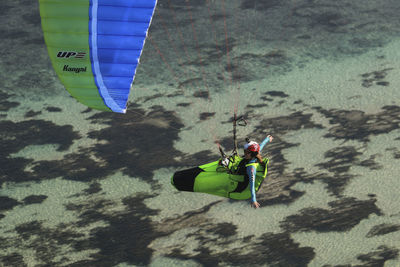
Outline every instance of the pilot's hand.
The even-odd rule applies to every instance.
[[[260,204],[256,201],[252,203],[251,202],[251,206],[255,208],[256,209],[260,207]]]

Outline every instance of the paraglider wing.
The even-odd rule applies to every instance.
[[[42,26],[49,55],[54,68],[61,81],[72,96],[82,103],[94,109],[125,113],[129,94],[139,60],[155,8],[157,0],[39,0]]]

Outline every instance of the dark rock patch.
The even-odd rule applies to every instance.
[[[58,107],[48,106],[50,107],[46,107],[46,110],[49,112],[62,112],[62,109]]]
[[[315,16],[314,19],[313,26],[321,26],[321,25],[326,27],[329,29],[336,29],[349,23],[349,19],[344,18],[340,13],[334,12],[327,12]]]
[[[310,174],[305,171],[304,168],[299,168],[294,171],[293,175],[297,181],[301,181],[307,183],[307,182],[320,181],[326,184],[326,189],[331,193],[339,197],[343,191],[350,180],[357,176],[347,173],[332,173],[334,174],[326,173],[314,173]]]
[[[179,129],[183,126],[173,113],[165,110],[161,107],[154,106],[148,114],[139,109],[132,108],[124,115],[108,113],[97,113],[88,119],[96,123],[102,123],[110,127],[97,131],[93,131],[88,134],[89,138],[97,139],[101,141],[93,147],[87,148],[80,148],[78,153],[66,154],[62,160],[54,160],[36,161],[20,158],[16,159],[6,157],[11,153],[16,153],[27,145],[50,144],[58,144],[60,151],[68,148],[79,135],[69,126],[56,126],[49,122],[37,120],[24,121],[19,123],[7,122],[0,122],[0,133],[3,129],[3,136],[13,135],[0,141],[0,164],[10,168],[0,170],[0,176],[3,180],[11,180],[21,176],[25,181],[30,180],[51,179],[57,177],[63,177],[67,179],[83,181],[90,181],[110,175],[121,170],[124,174],[136,177],[140,176],[155,184],[157,183],[151,179],[153,170],[164,167],[181,166],[194,161],[190,156],[185,156],[188,160],[186,162],[173,160],[177,156],[183,156],[173,148],[173,143],[178,137]],[[27,164],[31,164],[29,173],[24,171]],[[144,150],[146,154],[146,158],[141,156]],[[144,114],[142,117],[137,114]]]
[[[39,111],[35,111],[31,110],[27,112],[26,112],[24,116],[24,118],[31,118],[39,115],[43,112]]]
[[[5,100],[1,101],[0,102],[0,111],[2,112],[6,112],[10,110],[12,108],[16,107],[20,105],[20,103],[16,102],[12,102]],[[0,96],[1,98],[1,94]]]
[[[278,102],[275,107],[279,107],[280,106],[284,103],[286,102],[283,100],[282,100]]]
[[[180,90],[182,91],[178,91],[167,95],[168,98],[171,98],[184,95],[184,91]]]
[[[366,114],[362,111],[352,110],[326,110],[320,107],[314,108],[329,119],[331,124],[337,126],[333,126],[329,129],[329,133],[324,136],[328,138],[350,140],[358,140],[364,142],[368,142],[371,135],[376,135],[389,133],[394,130],[399,129],[400,117],[400,106],[383,106],[383,111],[375,114]]]
[[[361,265],[357,265],[356,267],[366,266],[377,267],[382,267],[384,266],[386,261],[390,260],[397,259],[399,255],[399,249],[392,247],[388,247],[384,245],[380,245],[376,250],[366,254],[360,255],[356,258],[359,260],[363,262],[363,264]]]
[[[96,182],[90,184],[89,188],[88,188],[83,191],[87,194],[94,194],[100,192],[102,190],[101,185],[100,183]]]
[[[232,81],[236,83],[247,82],[252,80],[253,78],[249,76],[251,75],[246,75],[246,72],[243,70],[239,70],[239,68],[240,67],[234,66],[230,68],[233,68],[234,70],[232,72]]]
[[[204,121],[210,119],[208,118],[214,117],[216,113],[214,112],[203,112],[199,114],[199,117],[200,121]]]
[[[53,82],[54,83],[53,79],[48,78],[48,69],[46,69],[41,65],[37,65],[40,70],[38,71],[32,72],[25,69],[26,73],[22,72],[22,73],[16,71],[18,78],[14,82],[13,86],[17,89],[24,90],[29,90],[31,94],[36,93],[33,97],[36,100],[42,100],[46,99],[48,95],[56,92]],[[29,47],[23,49],[28,50],[30,47],[37,42],[43,43],[44,46],[44,41],[41,37],[40,39],[35,39],[28,41],[22,41],[22,39],[17,39],[24,45]],[[36,64],[40,64],[37,62],[31,62],[27,63],[24,61],[18,64],[34,64],[30,67],[36,67]],[[27,52],[26,56],[29,57],[29,55]],[[46,87],[46,91],[42,90]]]
[[[8,158],[1,154],[2,151],[0,149],[0,165],[5,167],[0,168],[0,187],[6,181],[20,182],[23,181],[34,180],[35,176],[30,173],[27,173],[24,168],[34,161],[22,158]],[[0,141],[0,146],[1,144],[1,139]]]
[[[195,250],[196,254],[192,255],[186,254],[182,244],[182,248],[175,248],[171,253],[167,254],[168,257],[186,260],[194,260],[205,266],[220,266],[220,264],[234,266],[257,266],[267,264],[271,266],[307,266],[310,261],[315,257],[315,253],[312,247],[302,247],[291,239],[289,233],[281,233],[277,234],[267,233],[256,239],[251,237],[246,237],[240,242],[244,244],[242,247],[238,247],[221,252],[215,252],[211,249],[215,240],[211,239],[203,240],[201,247]]]
[[[0,7],[0,15],[2,16],[6,14],[13,8],[14,8],[13,6],[2,3]]]
[[[264,94],[272,97],[275,97],[286,98],[290,96],[285,93],[281,91],[267,91],[269,92],[265,92]]]
[[[388,68],[378,71],[371,72],[369,73],[365,73],[360,76],[364,79],[362,79],[362,86],[367,88],[372,86],[375,84],[383,86],[388,86],[389,84],[389,82],[384,81],[385,78],[390,70],[393,70],[393,68]]]
[[[58,266],[65,263],[65,260],[68,256],[63,257],[60,262],[55,260],[55,257],[63,254],[62,245],[73,245],[78,239],[82,239],[85,235],[70,230],[70,225],[60,225],[56,228],[48,228],[43,226],[42,222],[36,221],[26,223],[15,226],[15,231],[19,234],[19,239],[8,239],[7,242],[20,249],[30,249],[34,251],[36,260],[43,262],[43,265],[48,266]]]
[[[197,232],[188,234],[187,237],[192,237],[198,241],[201,245],[199,246],[202,248],[208,247],[213,241],[216,246],[221,246],[229,244],[229,238],[234,237],[237,233],[236,226],[229,223],[219,223],[217,224],[213,224],[209,227],[201,227]]]
[[[373,47],[382,47],[384,44],[385,43],[383,39],[363,36],[357,36],[359,37],[355,37],[350,40],[349,39],[349,44],[350,44],[355,47],[362,48],[360,49],[365,49]]]
[[[164,97],[164,95],[160,93],[150,96],[144,98],[143,101],[144,102],[146,102],[154,100],[154,99]]]
[[[6,196],[0,196],[0,211],[12,210],[14,207],[20,205],[20,202],[12,198],[10,198]]]
[[[344,198],[339,200],[330,202],[327,204],[332,208],[328,210],[320,208],[306,208],[301,210],[300,214],[288,216],[285,220],[280,223],[281,227],[285,230],[291,232],[303,232],[307,231],[328,232],[334,231],[337,232],[344,232],[350,230],[362,220],[367,218],[371,214],[381,215],[380,209],[375,205],[376,199],[365,200],[358,200],[354,198]]]
[[[165,167],[175,166],[180,165],[172,158],[181,154],[173,148],[173,141],[178,139],[179,129],[184,127],[171,111],[166,111],[161,107],[153,107],[152,111],[141,117],[132,109],[122,116],[115,116],[114,114],[106,113],[96,114],[90,118],[96,123],[108,124],[110,127],[97,131],[89,132],[89,137],[94,139],[108,141],[104,144],[96,144],[91,153],[95,154],[97,158],[104,160],[104,165],[100,169],[108,173],[118,170],[122,170],[124,174],[136,177],[138,176],[150,178],[153,170]],[[141,156],[142,151],[146,151],[146,157]],[[156,125],[159,121],[160,126]],[[165,123],[169,126],[164,127]],[[155,140],[161,140],[156,143]],[[163,155],[169,155],[167,158]],[[95,170],[92,166],[90,169]],[[100,176],[105,178],[105,175]]]
[[[380,224],[375,226],[367,233],[366,237],[370,238],[371,237],[383,235],[388,234],[394,232],[396,232],[400,230],[400,224]]]
[[[211,20],[216,21],[220,21],[224,19],[225,17],[226,19],[226,15],[224,14],[219,13],[217,14],[212,14],[210,17]]]
[[[64,177],[65,179],[72,180],[88,182],[100,178],[105,177],[113,173],[113,169],[107,169],[107,161],[103,164],[97,161],[90,157],[90,153],[94,153],[89,149],[80,149],[79,151],[80,153],[69,154],[65,156],[62,160],[54,161],[39,161],[32,163],[32,170],[34,171],[34,175],[43,179],[52,179],[58,177]]]
[[[30,145],[57,144],[59,146],[57,151],[62,151],[67,149],[72,144],[73,140],[81,138],[80,137],[77,132],[73,131],[71,125],[60,126],[56,125],[49,121],[41,120],[29,120],[20,122],[4,121],[0,122],[0,132],[3,137],[0,143],[0,155],[7,156],[11,153],[15,153],[27,146]]]
[[[73,140],[80,138],[79,134],[72,130],[72,126],[68,125],[64,126],[58,126],[49,121],[39,120],[29,120],[21,122],[0,121],[0,136],[3,136],[0,140],[0,165],[5,167],[0,168],[0,183],[7,181],[11,181],[16,182],[34,180],[46,179],[47,174],[42,177],[38,176],[34,173],[25,171],[26,166],[34,161],[33,160],[22,158],[15,158],[9,157],[10,154],[15,153],[30,145],[35,145],[54,144],[58,145],[57,151],[65,151],[73,142]]]
[[[369,159],[364,160],[359,163],[360,166],[366,167],[370,169],[371,170],[375,170],[382,169],[382,165],[379,164],[375,162],[376,155],[371,155]]]
[[[143,201],[152,196],[140,195],[135,197],[127,198],[123,201],[126,206],[126,210],[118,214],[110,215],[105,214],[105,209],[113,203],[84,203],[78,206],[70,207],[80,214],[80,222],[77,223],[83,226],[90,222],[102,220],[107,222],[110,225],[106,227],[99,227],[92,230],[89,240],[75,241],[72,245],[77,251],[91,249],[99,249],[101,252],[92,254],[91,259],[79,263],[83,266],[114,266],[120,263],[125,262],[136,265],[149,265],[153,251],[149,246],[153,240],[164,235],[164,233],[157,231],[149,217],[158,213],[158,211],[147,208]]]
[[[346,173],[336,173],[333,175],[322,175],[322,176],[319,180],[327,184],[327,188],[329,192],[331,192],[335,195],[340,197],[342,193],[350,181],[352,179],[356,177],[356,175],[354,175]]]
[[[178,88],[180,88],[189,91],[188,88],[196,88],[201,87],[205,84],[203,84],[203,80],[200,78],[189,78],[191,79],[187,79],[181,82],[179,82]],[[201,92],[197,92],[193,95],[196,97],[204,97],[202,96],[201,96]],[[200,96],[197,96],[196,93],[199,94],[200,94]],[[208,94],[207,97],[205,98],[208,98]]]
[[[23,201],[25,205],[33,204],[37,204],[42,203],[46,198],[47,200],[47,196],[45,195],[31,195],[27,197],[26,197],[21,201]]]
[[[262,63],[266,65],[264,66],[273,65],[280,65],[286,63],[287,59],[287,58],[284,51],[280,50],[275,50],[277,51],[272,51],[268,53],[260,55],[256,54],[246,53],[242,54],[236,58],[234,60],[242,63],[246,61],[253,61],[251,62],[257,61],[264,62]]]
[[[45,45],[44,40],[42,37],[38,38],[33,37],[33,38],[30,39],[23,44],[30,45],[40,45],[44,46]]]
[[[191,105],[191,103],[178,103],[177,106],[183,107],[187,107]]]
[[[287,116],[283,116],[279,117],[264,119],[261,121],[260,125],[256,127],[256,131],[261,132],[265,131],[267,128],[271,134],[277,136],[283,135],[288,132],[298,130],[303,128],[308,129],[312,128],[319,129],[323,129],[322,125],[316,124],[311,121],[312,114],[304,114],[301,112],[296,112]]]
[[[286,73],[291,70],[290,59],[287,57],[285,51],[278,50],[263,54],[244,53],[237,56],[232,59],[232,64],[226,67],[226,71],[233,74],[233,80],[237,82],[243,82],[256,80],[263,79],[267,76],[282,74]]]
[[[114,203],[110,200],[104,199],[98,199],[89,203],[88,201],[76,203],[71,202],[66,204],[65,205],[66,210],[75,212],[80,215],[78,217],[81,219],[77,222],[75,224],[80,227],[83,227],[89,223],[92,223],[97,221],[101,221],[103,218],[103,213],[105,213],[107,208],[112,207]]]
[[[303,34],[296,37],[296,38],[300,39],[309,40],[313,38],[309,35],[307,34]]]
[[[264,1],[250,0],[243,0],[240,7],[242,9],[255,9],[263,11],[265,11],[278,6],[282,4],[281,1],[277,0]]]
[[[200,48],[205,55],[204,59],[201,64],[196,64],[201,67],[208,66],[212,64],[216,64],[220,65],[227,53],[230,53],[236,45],[235,39],[230,37],[225,40],[225,38],[216,39],[214,44],[206,44],[200,45]],[[227,79],[226,74],[220,73],[214,73],[219,80],[223,80]],[[232,65],[226,65],[225,70],[229,72],[232,70]],[[194,62],[190,62],[191,65],[195,65]],[[207,79],[209,82],[211,77],[207,77]],[[215,80],[215,77],[212,77],[212,80]]]
[[[262,99],[264,101],[270,102],[275,101],[273,100],[275,99],[271,98],[265,96],[263,96],[259,98]]]
[[[209,99],[210,95],[209,97],[209,92],[207,91],[197,91],[192,95],[195,97],[200,98]]]
[[[178,8],[196,7],[201,7],[207,4],[205,3],[207,2],[198,0],[187,2],[189,1],[181,0],[176,0],[169,2],[168,3],[169,8],[174,8],[174,9]]]
[[[316,165],[322,169],[326,169],[331,172],[337,173],[337,174],[341,173],[345,173],[349,171],[352,165],[353,166],[355,162],[358,162],[358,158],[362,153],[358,152],[353,146],[344,146],[331,149],[324,154],[325,158],[332,158],[328,162],[320,163]]]
[[[93,111],[93,109],[92,109],[88,107],[89,108],[87,108],[83,111],[81,112],[82,114],[89,113]]]
[[[30,238],[32,236],[41,234],[42,230],[42,223],[38,221],[32,221],[27,223],[21,224],[15,227],[15,230],[19,235],[22,239],[26,240]]]
[[[4,266],[12,266],[25,267],[29,266],[24,262],[24,258],[21,254],[14,252],[12,253],[4,256],[0,256],[0,263]]]
[[[2,91],[0,91],[0,112],[5,112],[9,111],[12,108],[16,107],[20,105],[21,104],[17,102],[13,102],[6,100],[9,98],[14,95],[6,93]],[[1,10],[0,13],[1,15]]]
[[[0,30],[0,37],[1,35],[3,39],[9,39],[13,40],[17,39],[21,39],[29,35],[29,33],[25,31],[21,30]]]
[[[23,15],[22,18],[25,22],[30,24],[37,25],[41,23],[41,19],[39,14],[35,12],[34,13],[26,14]]]
[[[390,83],[385,81],[380,81],[375,83],[378,85],[383,86],[389,86]]]
[[[8,239],[3,237],[0,237],[0,247],[1,249],[5,249],[9,247],[11,245],[7,243]]]
[[[207,232],[210,233],[214,234],[222,238],[225,238],[233,236],[237,234],[237,230],[235,226],[229,223],[223,222],[224,223],[219,223],[215,225],[214,225],[213,229],[208,229]]]
[[[269,105],[265,104],[258,104],[254,105],[248,104],[246,107],[246,109],[254,109],[266,107]]]
[[[350,16],[344,12],[340,8],[339,4],[333,3],[321,3],[317,4],[309,2],[302,3],[293,7],[292,15],[297,17],[304,18],[309,23],[308,27],[321,29],[327,32],[332,33],[341,33],[346,32],[346,26],[351,23]],[[350,10],[357,7],[349,7]]]
[[[386,151],[392,151],[393,158],[398,159],[400,159],[400,152],[397,148],[393,147],[395,148],[387,148]]]

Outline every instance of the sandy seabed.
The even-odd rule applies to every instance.
[[[400,232],[399,180],[400,140],[400,72],[399,1],[268,1],[159,1],[149,34],[152,40],[146,42],[134,83],[127,114],[114,114],[87,109],[68,95],[52,69],[43,40],[37,2],[7,1],[0,3],[2,50],[0,74],[0,266],[386,266],[399,266]],[[232,149],[232,117],[235,110],[247,119],[248,125],[238,130],[240,144],[248,136],[259,142],[269,133],[276,138],[262,151],[270,160],[268,179],[256,195],[262,207],[255,211],[247,201],[236,201],[200,193],[178,192],[169,182],[175,171],[213,161],[219,157],[216,141],[228,151]]]

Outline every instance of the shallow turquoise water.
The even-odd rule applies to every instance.
[[[6,1],[0,5],[4,50],[0,67],[0,240],[0,263],[6,266],[166,266],[327,266],[399,266],[400,228],[398,162],[400,157],[399,56],[397,1],[335,1],[248,1],[241,1],[160,1],[150,30],[151,42],[147,40],[135,81],[127,115],[103,113],[87,109],[69,96],[52,71],[41,33],[37,3]],[[248,136],[260,142],[267,133],[275,136],[273,143],[267,145],[264,152],[270,159],[268,180],[257,195],[262,209],[252,210],[248,201],[235,201],[199,193],[178,192],[170,184],[170,177],[176,171],[218,159],[217,141],[228,151],[232,149],[231,120],[235,109],[248,119],[248,126],[239,128],[240,144]]]

